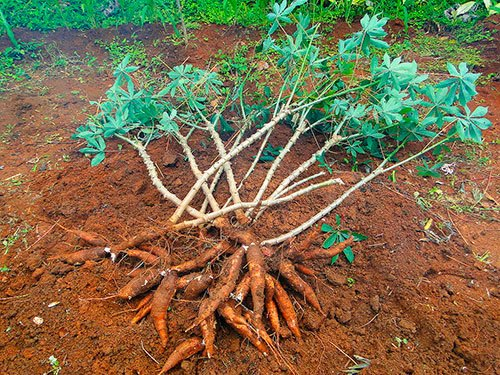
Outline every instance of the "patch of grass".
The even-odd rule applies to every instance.
[[[121,39],[116,37],[112,41],[108,42],[100,40],[96,40],[95,43],[99,46],[105,49],[108,53],[113,65],[117,65],[128,55],[130,55],[130,62],[136,65],[147,66],[149,62],[148,58],[143,42],[138,40],[129,40],[126,38]]]
[[[434,58],[434,60],[423,62],[422,65],[424,70],[439,72],[446,71],[446,61],[456,65],[460,62],[466,62],[469,67],[482,66],[483,62],[480,49],[468,46],[466,47],[460,44],[456,39],[445,37],[425,35],[420,33],[415,36],[412,40],[406,40],[393,44],[388,51],[389,55],[394,57],[403,54],[409,54],[425,58]]]
[[[5,127],[5,128],[0,134],[0,142],[6,144],[10,142],[13,138],[14,137],[14,133],[15,125],[11,124],[7,124]]]

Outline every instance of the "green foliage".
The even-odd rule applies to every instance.
[[[18,48],[11,47],[7,47],[4,51],[0,53],[0,92],[3,91],[3,86],[8,83],[6,82],[19,81],[30,78],[26,65],[23,61],[38,59],[38,50],[42,43],[26,43],[22,42],[18,44]]]
[[[429,71],[447,71],[446,62],[457,65],[461,62],[465,62],[470,67],[482,66],[483,62],[481,55],[481,51],[474,47],[470,46],[464,46],[456,39],[445,37],[433,36],[420,33],[416,33],[418,34],[410,40],[406,40],[392,45],[388,52],[390,56],[397,56],[410,53],[426,58],[435,58],[424,62],[423,69]],[[471,33],[467,32],[467,35],[478,35],[473,32]]]
[[[113,65],[116,66],[128,55],[130,56],[130,61],[134,64],[144,66],[148,66],[148,59],[147,54],[142,41],[134,40],[131,41],[125,38],[120,40],[119,38],[115,37],[112,41],[108,42],[101,41],[99,40],[95,41],[96,44],[103,48],[108,52]]]
[[[193,111],[204,109],[209,95],[213,93],[221,94],[219,87],[223,84],[217,77],[215,73],[196,68],[191,65],[183,65],[175,67],[168,75],[171,81],[165,88],[154,94],[153,89],[136,88],[131,75],[140,68],[133,66],[128,66],[131,56],[127,55],[114,71],[115,83],[106,93],[107,100],[100,102],[91,102],[99,108],[98,115],[89,119],[86,125],[80,126],[73,135],[73,139],[84,139],[88,145],[79,151],[92,157],[91,166],[99,165],[105,158],[106,148],[106,140],[112,137],[117,137],[133,143],[133,139],[137,139],[147,144],[152,140],[164,136],[178,134],[179,126],[176,121],[187,121],[191,115],[179,113],[172,102],[166,100],[167,95],[171,97],[173,102],[180,105],[185,104]]]
[[[49,30],[61,27],[76,28],[91,28],[115,26],[130,23],[138,25],[155,22],[167,23],[175,26],[181,21],[175,0],[148,0],[120,1],[120,7],[109,14],[105,14],[106,2],[95,0],[76,0],[63,2],[58,0],[0,0],[0,6],[12,27],[25,27],[37,30]],[[307,4],[301,0],[291,3],[302,4],[301,9],[311,15],[313,20],[321,22],[333,22],[339,19],[351,20],[368,12],[375,14],[380,13],[387,17],[402,19],[406,27],[410,25],[421,26],[426,23],[450,24],[443,11],[455,4],[456,0],[407,0],[403,1],[383,0],[372,1],[356,0],[319,0],[311,1]],[[265,24],[269,5],[269,0],[181,0],[183,14],[188,24],[194,21],[220,24],[261,25]],[[280,17],[289,17],[286,12],[281,15],[283,2],[280,2],[273,13]],[[480,8],[480,17],[485,17],[489,14],[484,6]],[[493,3],[491,10],[499,9]]]
[[[338,243],[342,243],[350,237],[353,236],[356,241],[362,241],[367,239],[367,237],[359,233],[353,232],[346,230],[341,229],[341,220],[340,216],[336,213],[336,223],[335,227],[325,223],[321,227],[322,232],[329,234],[327,238],[323,243],[322,248],[327,249],[334,245]],[[345,256],[349,263],[353,263],[355,256],[350,245],[343,250],[344,257]],[[331,264],[333,264],[338,260],[339,256],[338,254],[331,259]]]
[[[276,158],[280,153],[283,149],[284,148],[280,146],[274,147],[270,144],[268,144],[264,149],[259,159],[259,162],[269,162],[275,160]]]
[[[327,139],[331,134],[339,138],[337,146],[353,163],[356,168],[361,164],[356,160],[360,155],[394,161],[398,153],[410,142],[417,142],[427,145],[421,153],[440,147],[453,140],[481,142],[483,130],[491,126],[491,122],[484,118],[487,108],[478,107],[473,111],[469,110],[469,103],[477,93],[475,87],[479,75],[471,72],[465,63],[447,65],[449,76],[436,84],[430,83],[426,74],[419,73],[417,62],[375,52],[388,51],[389,45],[382,39],[386,34],[383,28],[389,19],[375,15],[361,18],[361,30],[339,41],[337,52],[332,55],[322,54],[317,25],[311,24],[311,16],[302,14],[294,15],[293,11],[298,7],[306,7],[305,1],[297,0],[290,3],[283,1],[274,5],[268,16],[270,28],[260,46],[262,58],[268,58],[283,83],[274,90],[264,90],[264,102],[253,104],[246,96],[249,89],[245,86],[252,71],[245,71],[232,61],[228,68],[235,76],[231,85],[224,85],[218,73],[197,68],[189,64],[177,66],[167,73],[167,84],[156,91],[136,86],[132,77],[138,68],[128,65],[132,57],[128,54],[115,70],[116,83],[106,92],[107,100],[98,104],[98,114],[76,132],[75,137],[87,140],[87,145],[81,152],[93,156],[92,164],[97,165],[105,158],[107,140],[114,136],[135,145],[138,140],[147,146],[150,141],[165,136],[183,137],[195,130],[206,130],[206,126],[215,127],[218,132],[230,132],[244,127],[257,129],[288,102],[293,113],[293,122],[304,117],[310,129],[322,131]],[[333,243],[346,234],[338,228],[332,228],[332,233],[327,241]],[[262,156],[272,161],[278,154],[278,150],[269,145]],[[291,31],[283,37],[274,39],[278,29]],[[315,159],[328,170],[323,153]],[[231,117],[231,124],[225,119]]]
[[[441,167],[442,167],[444,163],[438,163],[433,166],[429,166],[426,160],[423,161],[423,166],[418,166],[416,167],[417,173],[419,176],[424,177],[431,177],[438,178],[442,175],[438,172]]]

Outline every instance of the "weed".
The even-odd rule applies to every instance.
[[[96,40],[95,44],[105,49],[108,53],[113,65],[118,65],[126,56],[130,56],[129,58],[132,63],[143,66],[147,66],[149,62],[144,45],[142,41],[136,40],[131,41],[125,38],[121,39],[114,37],[111,42],[107,42],[100,40]]]
[[[478,254],[474,253],[474,256],[477,261],[487,264],[491,264],[491,253],[488,251],[486,251],[482,254]]]
[[[0,142],[7,144],[14,138],[14,133],[15,125],[11,124],[7,124],[5,127],[5,130],[1,133],[0,134]]]
[[[372,362],[368,359],[357,355],[352,356],[354,357],[355,361],[359,362],[345,370],[343,370],[343,372],[349,375],[356,375],[360,373],[363,370],[369,367],[371,363]]]
[[[50,374],[57,375],[61,372],[62,367],[59,361],[55,356],[51,355],[48,359],[50,366],[51,364],[51,370],[46,374]]]
[[[346,283],[349,288],[353,287],[356,282],[355,278],[349,277],[346,279]]]
[[[259,159],[259,162],[270,162],[276,159],[276,158],[280,153],[283,149],[283,147],[279,146],[274,147],[269,143],[264,149]]]
[[[336,224],[334,228],[330,224],[323,223],[321,227],[321,231],[325,233],[329,234],[328,238],[324,241],[322,246],[324,249],[328,249],[335,244],[343,242],[353,235],[355,241],[362,241],[367,239],[367,237],[359,233],[348,231],[350,230],[341,229],[341,220],[340,215],[336,214],[335,216],[336,220]],[[343,250],[344,257],[345,256],[349,263],[353,263],[355,256],[350,245]],[[338,259],[341,254],[334,256],[331,260],[332,266]]]
[[[423,166],[416,166],[417,174],[418,175],[422,177],[431,177],[438,178],[442,175],[438,172],[443,165],[445,163],[436,163],[435,165],[431,166],[428,165],[426,160],[423,160]]]
[[[395,343],[392,343],[393,346],[399,348],[400,348],[404,345],[407,345],[409,343],[409,339],[405,338],[395,337],[394,338]]]
[[[415,192],[414,195],[415,200],[417,205],[423,210],[426,211],[432,208],[432,204],[427,200],[423,197],[421,196],[419,192]]]
[[[8,254],[16,242],[20,239],[27,248],[27,243],[26,236],[32,228],[30,226],[26,225],[22,225],[18,227],[17,227],[13,234],[10,235],[2,239],[2,245],[4,248],[3,250],[4,254]]]
[[[408,54],[417,55],[424,58],[434,58],[434,60],[429,61],[424,64],[425,69],[429,71],[446,71],[446,65],[445,61],[455,64],[461,61],[465,62],[470,66],[482,66],[483,62],[480,49],[468,46],[462,46],[456,39],[445,37],[434,36],[418,33],[411,41],[407,40],[392,45],[388,52],[392,56],[397,56],[401,54]]]

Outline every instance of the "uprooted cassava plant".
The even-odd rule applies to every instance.
[[[295,0],[289,6],[286,1],[274,5],[268,17],[272,25],[256,52],[272,66],[272,81],[280,83],[266,92],[267,102],[263,104],[249,103],[247,96],[248,75],[237,79],[232,86],[224,85],[216,73],[187,65],[177,66],[167,73],[170,82],[159,91],[138,87],[132,74],[139,68],[129,66],[127,57],[115,71],[116,82],[106,93],[107,99],[96,104],[99,112],[73,135],[89,143],[81,152],[92,156],[92,166],[105,160],[107,139],[114,138],[127,142],[142,158],[150,179],[161,195],[176,207],[161,229],[146,229],[132,238],[117,244],[90,248],[63,258],[73,263],[108,256],[114,259],[122,253],[141,259],[146,265],[145,269],[118,292],[118,298],[131,299],[157,289],[142,299],[134,322],[151,313],[164,348],[168,342],[167,310],[176,291],[184,289],[194,298],[205,292],[198,314],[188,330],[189,339],[169,359],[165,371],[187,356],[203,350],[208,357],[215,353],[216,321],[221,318],[262,352],[279,355],[274,341],[280,334],[280,315],[293,334],[300,340],[301,335],[295,310],[285,286],[295,291],[312,307],[322,313],[321,304],[314,290],[306,280],[302,263],[335,256],[351,243],[351,239],[325,251],[309,250],[310,238],[292,245],[269,249],[300,234],[337,208],[347,197],[378,176],[457,139],[481,142],[481,130],[492,125],[484,116],[488,109],[479,106],[472,112],[467,105],[476,94],[475,82],[479,75],[469,72],[465,64],[448,66],[450,77],[436,84],[428,83],[427,76],[417,73],[417,62],[404,62],[399,58],[391,59],[386,53],[381,59],[372,56],[374,51],[388,49],[388,44],[382,40],[387,19],[366,15],[361,21],[362,29],[338,43],[338,53],[332,56],[323,55],[319,47],[318,26],[310,25],[310,16],[291,13],[306,0]],[[325,207],[294,229],[275,238],[256,232],[252,226],[270,206],[289,203],[299,197],[333,184],[345,185],[344,192],[331,199]],[[186,195],[180,198],[166,185],[148,151],[148,146],[160,137],[169,137],[179,144],[195,178]],[[173,265],[167,252],[152,245],[160,238],[189,229],[198,228],[203,236],[209,226],[220,240],[212,247],[186,262]],[[345,184],[333,174],[324,156],[333,149],[342,150],[354,161],[359,154],[368,154],[378,160],[377,165],[355,183]],[[255,170],[275,131],[283,126],[292,126],[288,141],[270,163],[264,178],[258,179]],[[210,166],[203,171],[196,156],[193,135],[207,134],[217,152]],[[298,152],[303,137],[313,132],[317,134],[318,148],[312,153]],[[248,162],[246,173],[235,173],[233,166],[246,150],[252,150],[255,157]],[[301,164],[295,168],[285,167],[283,161],[291,151],[304,156]],[[419,151],[409,155],[401,152],[409,142],[420,145]],[[218,260],[222,270],[217,276],[210,274],[207,265]],[[283,25],[295,23],[295,31],[289,35]],[[277,170],[285,170],[287,177],[277,180]],[[259,189],[242,190],[249,181]],[[223,132],[232,134],[230,141],[224,141]],[[272,38],[280,32],[280,39]]]

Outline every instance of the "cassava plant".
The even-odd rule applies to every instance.
[[[139,68],[128,66],[128,57],[114,71],[116,81],[106,93],[106,99],[96,104],[98,113],[77,130],[74,137],[88,142],[81,152],[92,156],[92,166],[105,160],[108,139],[115,138],[124,141],[137,151],[153,184],[161,195],[176,207],[161,229],[147,229],[130,239],[111,246],[98,236],[78,231],[73,232],[95,247],[62,256],[62,260],[72,263],[109,256],[113,259],[122,254],[141,259],[148,267],[118,292],[118,297],[127,300],[143,295],[134,322],[150,313],[164,348],[168,341],[167,310],[176,292],[182,289],[196,296],[208,290],[188,331],[191,337],[176,349],[161,372],[166,372],[184,358],[202,350],[209,358],[215,351],[215,321],[222,318],[263,353],[273,353],[283,360],[269,332],[280,335],[280,315],[296,338],[302,337],[295,310],[283,283],[296,292],[313,308],[323,314],[319,299],[305,278],[315,272],[303,263],[313,266],[315,260],[332,258],[354,243],[353,237],[327,249],[311,249],[311,243],[321,233],[318,225],[299,242],[289,241],[332,212],[353,193],[377,177],[455,140],[481,141],[481,132],[490,126],[484,107],[469,108],[470,101],[476,94],[475,85],[478,75],[470,72],[465,64],[448,65],[449,78],[435,84],[429,82],[426,75],[417,73],[417,62],[405,62],[400,58],[391,59],[386,53],[381,59],[373,56],[373,51],[387,49],[384,27],[388,19],[365,15],[361,21],[361,30],[338,42],[338,52],[332,56],[323,55],[319,45],[318,25],[310,25],[310,16],[292,13],[307,0],[296,0],[289,4],[285,1],[275,4],[268,16],[271,26],[258,49],[274,69],[273,80],[279,86],[266,89],[267,104],[257,105],[247,99],[246,78],[239,79],[230,90],[215,73],[188,65],[175,66],[168,74],[169,83],[159,91],[137,87],[133,74]],[[253,225],[269,207],[290,202],[304,195],[333,184],[343,185],[345,189],[322,209],[294,229],[273,238],[256,231]],[[149,144],[162,137],[170,138],[179,144],[196,180],[183,198],[175,195],[160,176],[148,150]],[[155,241],[184,230],[199,230],[203,236],[209,226],[218,243],[185,262],[173,265],[166,251],[150,245]],[[333,175],[324,155],[334,149],[343,150],[352,157],[367,153],[377,161],[373,169],[353,184],[345,184]],[[291,125],[289,138],[277,155],[267,162],[267,172],[262,179],[255,171],[277,128]],[[194,151],[193,135],[209,135],[217,154],[210,166],[203,171]],[[312,132],[321,132],[317,149],[309,154],[299,151],[303,138]],[[235,172],[234,163],[242,164],[242,153],[249,149],[254,156],[246,165],[246,173]],[[304,156],[297,168],[285,167],[283,160],[292,152]],[[221,264],[219,276],[212,275],[207,264]],[[420,145],[419,151],[409,154],[404,148],[410,143]],[[224,142],[221,132],[233,131],[231,142]],[[250,181],[261,188],[241,190]],[[286,177],[277,179],[277,170],[286,171]],[[296,25],[292,33],[283,27],[289,24]]]

